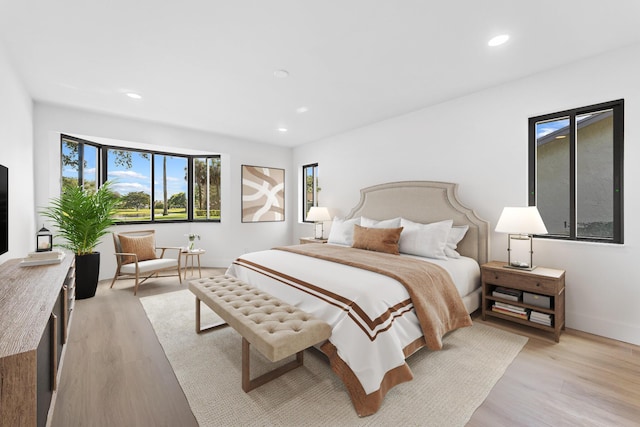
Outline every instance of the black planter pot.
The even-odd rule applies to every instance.
[[[86,255],[75,255],[76,291],[76,299],[84,299],[93,297],[95,295],[98,282],[100,262],[100,252],[96,252]]]

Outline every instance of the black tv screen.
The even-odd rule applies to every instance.
[[[9,216],[8,207],[8,168],[4,166],[0,165],[0,255],[6,253],[8,250],[8,214]]]

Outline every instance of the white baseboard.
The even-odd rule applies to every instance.
[[[640,345],[640,326],[617,322],[606,319],[598,318],[580,313],[572,312],[566,312],[566,327],[597,335],[629,343],[636,345]]]

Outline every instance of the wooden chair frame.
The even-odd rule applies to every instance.
[[[163,259],[167,250],[177,250],[178,254],[177,262],[177,266],[165,267],[155,269],[141,273],[140,270],[146,261],[139,261],[135,253],[123,253],[119,238],[120,235],[131,236],[144,236],[153,235],[155,244],[155,230],[135,230],[116,233],[112,233],[114,243],[117,266],[110,288],[113,288],[115,281],[121,278],[135,278],[134,295],[136,295],[139,285],[143,283],[148,279],[154,276],[159,277],[158,273],[163,271],[176,270],[181,285],[182,284],[181,271],[181,263],[182,247],[161,247],[155,246],[155,251],[161,250],[160,256],[155,259]],[[121,271],[123,265],[135,264],[135,273],[125,273]],[[123,263],[124,257],[134,257],[134,263]],[[141,275],[145,278],[140,280]]]

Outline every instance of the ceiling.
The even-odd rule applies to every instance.
[[[640,1],[636,0],[540,0],[524,2],[510,0],[456,1],[408,0],[253,0],[114,0],[104,1],[72,0],[0,0],[0,40],[34,100],[218,133],[243,139],[287,146],[294,146],[320,139],[611,50],[640,42]],[[502,46],[491,48],[486,43],[492,36],[508,32],[510,40]],[[274,77],[274,70],[288,70],[287,78]],[[142,95],[138,101],[125,96],[126,91]]]

